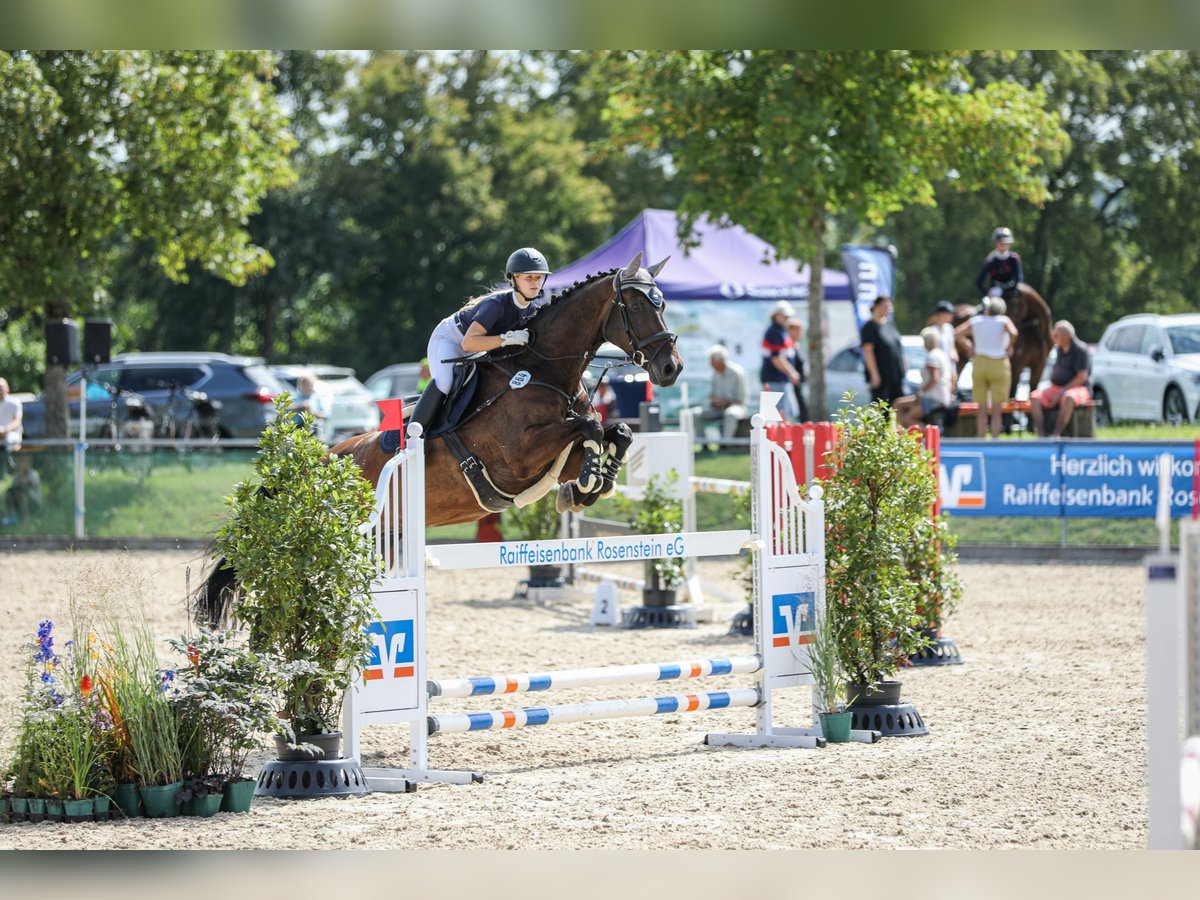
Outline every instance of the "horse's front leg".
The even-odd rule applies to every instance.
[[[569,511],[578,512],[587,506],[591,506],[600,498],[603,485],[604,463],[603,457],[605,432],[600,422],[589,417],[578,416],[566,421],[574,432],[573,440],[583,452],[577,480],[561,484],[556,500],[556,507],[560,512]]]
[[[599,495],[599,499],[607,499],[615,493],[616,481],[621,467],[624,463],[633,439],[633,433],[626,423],[616,423],[605,428],[603,436],[605,456],[602,472],[602,480]]]

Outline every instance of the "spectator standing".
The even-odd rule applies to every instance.
[[[11,396],[8,382],[0,376],[0,442],[0,478],[16,470],[13,453],[20,449],[23,433],[23,411],[21,401]]]
[[[1091,399],[1089,385],[1091,361],[1087,346],[1076,338],[1074,326],[1066,320],[1059,320],[1052,329],[1052,339],[1057,350],[1056,359],[1050,374],[1050,386],[1032,392],[1030,406],[1031,417],[1038,436],[1047,437],[1044,421],[1044,410],[1059,406],[1060,410],[1054,428],[1053,437],[1060,437],[1071,418],[1076,406]]]
[[[745,370],[735,361],[731,360],[725,347],[716,345],[709,349],[709,357],[712,374],[708,405],[701,415],[702,422],[721,420],[722,424],[722,437],[728,439],[735,436],[738,426],[747,416],[747,387]]]
[[[297,379],[297,392],[293,399],[293,409],[299,422],[301,413],[308,412],[313,418],[313,430],[315,435],[325,443],[329,443],[328,422],[329,404],[316,377],[310,374],[304,374]]]
[[[956,334],[971,337],[974,345],[973,366],[973,398],[977,405],[977,435],[983,438],[988,432],[989,419],[991,436],[999,437],[1003,413],[1002,404],[1008,400],[1012,382],[1011,364],[1010,359],[1018,332],[1015,326],[1005,313],[1007,303],[999,297],[991,297],[984,300],[985,314],[975,316],[956,328]]]
[[[803,322],[798,318],[790,318],[785,325],[792,343],[792,351],[789,361],[797,372],[800,380],[792,385],[797,411],[797,421],[802,422],[810,421],[807,404],[804,394],[804,386],[807,382],[806,369],[801,351],[803,332]]]
[[[15,524],[40,510],[42,494],[39,472],[33,468],[31,455],[27,452],[18,455],[16,472],[5,495],[6,515],[3,524]]]
[[[760,374],[763,390],[782,393],[781,415],[785,421],[794,421],[798,412],[794,407],[794,395],[789,386],[800,384],[800,375],[790,361],[792,341],[787,332],[786,322],[796,314],[789,301],[781,300],[771,310],[771,321],[764,335],[762,344],[763,360]]]
[[[881,294],[874,302],[871,310],[872,316],[861,328],[860,335],[866,378],[870,387],[872,403],[882,399],[892,405],[903,393],[903,383],[905,364],[900,334],[889,318],[892,308],[891,298]]]
[[[956,344],[955,330],[952,322],[955,310],[953,304],[946,300],[941,300],[935,305],[931,327],[936,329],[939,339],[939,345],[952,363],[950,388],[952,395],[957,389],[959,366],[959,357]]]

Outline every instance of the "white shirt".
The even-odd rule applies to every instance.
[[[955,340],[954,327],[949,321],[940,326],[936,326],[939,333],[939,339],[940,349],[944,351],[947,357],[952,360],[955,348]]]
[[[22,403],[10,395],[0,403],[0,427],[5,427],[22,416]],[[21,446],[22,434],[22,427],[19,425],[11,430],[6,431],[4,435],[7,445],[12,449],[17,449]]]
[[[951,402],[950,377],[951,360],[945,352],[939,346],[927,352],[925,367],[930,373],[934,379],[934,383],[926,390],[922,392],[922,396],[926,397],[943,406],[949,406]]]
[[[1010,340],[1010,336],[1006,329],[1006,324],[1011,322],[1006,315],[989,316],[977,315],[971,319],[971,327],[976,354],[995,359],[1003,359],[1007,357],[1007,350]]]

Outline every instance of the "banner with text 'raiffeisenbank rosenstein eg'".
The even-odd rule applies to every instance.
[[[1194,498],[1194,444],[1080,443],[1046,441],[1014,442],[957,442],[940,446],[940,486],[943,508],[953,516],[1101,517],[1155,517],[1158,501],[1160,455],[1168,452],[1172,458],[1172,517],[1190,516]]]

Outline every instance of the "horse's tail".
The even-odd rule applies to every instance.
[[[234,606],[243,594],[243,590],[238,574],[224,557],[210,557],[211,567],[207,576],[191,596],[191,606],[196,623],[211,628],[227,627],[231,620]]]

